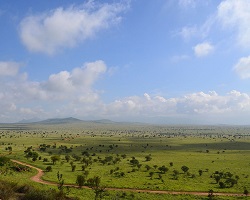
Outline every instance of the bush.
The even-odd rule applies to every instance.
[[[0,166],[4,166],[6,164],[10,161],[10,159],[4,156],[0,156]]]
[[[46,172],[52,172],[52,167],[51,166],[47,166],[46,168]]]
[[[14,183],[0,182],[0,199],[4,200],[8,200],[14,197],[15,197],[16,184]]]

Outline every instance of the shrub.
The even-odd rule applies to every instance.
[[[46,172],[52,172],[52,168],[53,167],[50,166],[46,167]]]

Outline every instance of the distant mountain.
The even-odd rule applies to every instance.
[[[76,118],[70,117],[66,118],[54,118],[43,120],[41,120],[37,118],[32,119],[28,120],[25,119],[18,122],[16,123],[20,123],[24,124],[27,123],[44,124],[58,124],[75,123],[89,123],[106,124],[132,124],[129,122],[116,122],[108,119],[92,120],[81,120]],[[135,124],[134,122],[133,124]]]
[[[97,120],[87,121],[90,122],[96,123],[107,124],[111,124],[118,123],[107,119],[99,119],[101,120]]]
[[[83,121],[76,118],[70,117],[68,118],[58,118],[48,119],[41,121],[36,122],[36,123],[43,124],[57,124],[72,123],[83,122]]]

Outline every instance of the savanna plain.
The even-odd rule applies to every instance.
[[[0,199],[79,199],[83,200],[96,199],[142,199],[146,200],[175,199],[248,199],[250,188],[250,127],[246,126],[178,126],[104,122],[106,121],[93,122],[10,124],[0,124]],[[41,179],[48,182],[47,184],[35,182],[29,178],[37,174],[37,170],[27,166],[13,162],[13,159],[42,169],[44,173]],[[166,190],[170,193],[160,193]],[[225,195],[216,195],[219,193],[225,193]],[[227,194],[236,194],[228,197]]]

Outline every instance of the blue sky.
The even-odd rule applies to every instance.
[[[116,121],[133,121],[157,123],[198,124],[249,124],[250,106],[250,0],[223,0],[219,1],[207,0],[155,0],[87,1],[81,0],[27,1],[0,0],[0,122],[15,122],[23,119],[65,117],[71,116],[81,119],[110,119]]]

